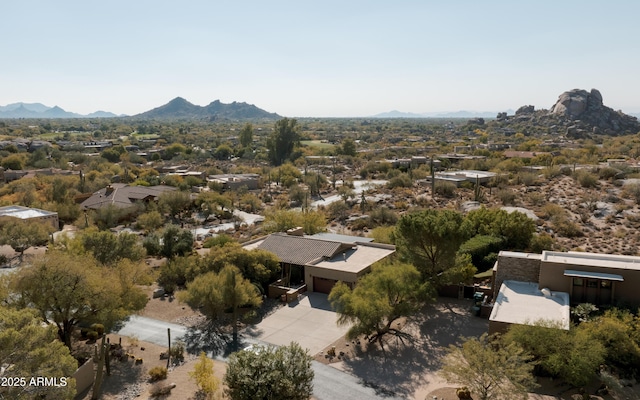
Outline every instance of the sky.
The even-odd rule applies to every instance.
[[[640,4],[638,0],[538,0],[534,1],[454,0],[350,0],[297,1],[157,0],[16,0],[0,2],[0,106],[16,102],[37,102],[83,114],[101,110],[132,116],[159,106],[179,96],[197,105],[206,105],[215,100],[246,102],[287,117],[361,117],[394,110],[417,113],[455,111],[503,111],[529,105],[549,109],[562,92],[576,88],[601,90],[605,105],[628,112],[640,112],[640,52],[638,48]]]

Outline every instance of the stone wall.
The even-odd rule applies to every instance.
[[[493,289],[493,298],[496,299],[502,282],[506,280],[512,280],[526,282],[533,282],[538,283],[539,279],[541,259],[541,254],[506,252],[500,252],[498,258]]]

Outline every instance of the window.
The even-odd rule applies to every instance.
[[[596,280],[588,280],[587,283],[587,287],[590,288],[597,288],[598,286],[598,281]]]
[[[602,289],[611,289],[611,283],[610,281],[606,281],[602,280],[604,281],[600,281],[600,285]]]
[[[575,286],[582,287],[584,283],[584,280],[581,278],[573,278],[573,286]]]

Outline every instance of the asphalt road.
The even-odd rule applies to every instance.
[[[171,338],[172,344],[183,337],[188,330],[185,326],[140,316],[132,315],[124,326],[117,334],[124,336],[133,336],[137,338],[141,341],[144,341],[162,346],[167,346],[167,329],[171,329]]]
[[[313,396],[319,400],[352,400],[401,399],[398,397],[393,397],[385,393],[379,393],[370,385],[365,385],[353,376],[313,360],[312,365],[315,374]],[[167,346],[167,328],[171,328],[171,335],[172,343],[182,338],[188,330],[184,326],[144,317],[133,315],[117,334],[125,336],[135,336],[140,340],[163,346]],[[248,342],[260,343],[258,341],[250,339]],[[225,358],[216,357],[216,358],[226,362]]]

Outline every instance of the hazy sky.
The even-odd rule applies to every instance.
[[[437,111],[500,111],[531,103],[538,108],[550,108],[561,92],[575,88],[600,90],[607,106],[629,112],[640,112],[640,23],[640,0],[574,0],[494,1],[490,0],[332,1],[108,0],[3,0],[0,4],[0,106],[15,102],[37,102],[84,114],[99,110],[132,115],[157,107],[178,96],[202,106],[214,100],[247,102],[271,112],[290,117],[318,116],[323,117],[366,116],[393,110],[418,113]]]

